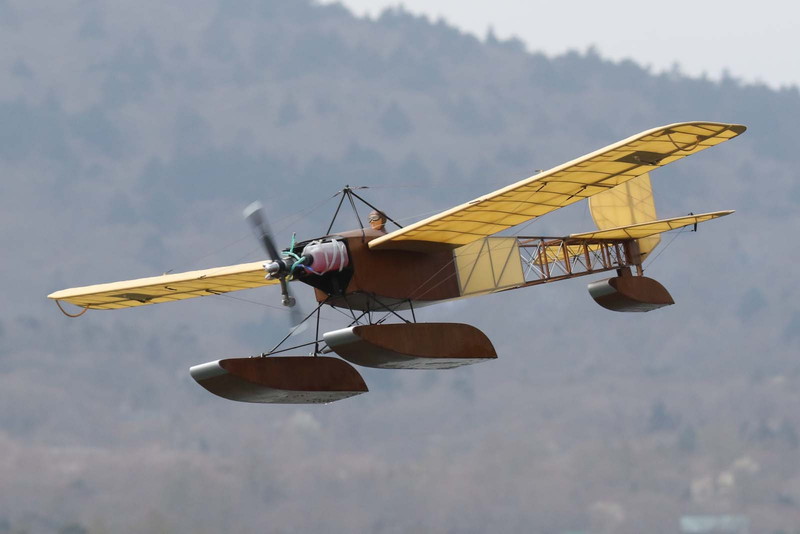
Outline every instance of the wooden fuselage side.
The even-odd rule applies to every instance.
[[[374,251],[369,248],[368,242],[386,233],[369,228],[337,234],[346,241],[349,257],[349,272],[339,278],[341,284],[327,284],[322,289],[310,275],[302,280],[315,287],[317,302],[325,301],[332,306],[357,310],[381,310],[383,305],[396,309],[407,309],[409,305],[418,306],[459,297],[460,293],[452,249],[448,246],[424,252],[397,250]]]

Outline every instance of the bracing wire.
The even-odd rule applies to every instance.
[[[680,231],[676,232],[667,244],[660,250],[656,256],[649,260],[647,266],[648,270],[652,265],[658,258],[675,240],[678,236],[685,232],[687,227],[683,227]],[[643,272],[645,269],[643,265]]]
[[[335,197],[337,195],[332,195],[321,200],[304,210],[296,212],[294,214],[283,220],[283,223],[275,231],[281,232],[299,220]],[[194,266],[201,260],[225,250],[244,241],[252,238],[251,234],[248,234],[229,242],[213,250],[191,260],[186,263],[188,267]],[[238,263],[259,250],[259,247],[254,247],[233,262]],[[168,273],[174,271],[174,268],[163,272]],[[208,276],[213,275],[213,272],[206,275]]]
[[[248,299],[234,296],[223,293],[212,292],[213,295],[236,301],[257,305],[263,307],[281,311],[289,312],[290,310],[283,306],[279,306],[271,305],[253,300]]]

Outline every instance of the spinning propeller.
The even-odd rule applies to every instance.
[[[277,279],[281,287],[282,304],[290,308],[291,313],[292,335],[299,333],[306,328],[299,328],[304,318],[299,308],[295,307],[296,299],[290,294],[287,279],[292,273],[292,267],[296,260],[288,254],[281,254],[275,245],[265,218],[263,214],[263,205],[256,200],[246,208],[243,213],[246,220],[250,223],[263,246],[268,256],[269,261],[265,265],[268,279]]]

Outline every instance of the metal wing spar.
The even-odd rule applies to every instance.
[[[265,280],[264,261],[157,276],[125,281],[100,284],[57,291],[47,296],[51,299],[68,302],[81,307],[95,309],[114,309],[131,307],[224,293],[278,283],[278,280]]]
[[[476,199],[371,241],[368,245],[373,249],[391,249],[422,250],[432,247],[448,246],[454,248],[494,234],[606,190],[652,170],[738,136],[746,130],[744,125],[704,122],[687,122],[673,124],[649,130]]]

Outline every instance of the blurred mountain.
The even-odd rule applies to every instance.
[[[610,62],[593,49],[552,57],[528,51],[519,40],[478,39],[447,24],[391,8],[375,19],[356,18],[343,7],[296,0],[71,1],[52,3],[0,0],[0,246],[4,278],[0,322],[0,532],[333,532],[677,532],[681,515],[747,515],[753,532],[800,533],[800,316],[797,272],[800,189],[796,176],[800,156],[794,134],[800,115],[800,91],[740,83],[733,75],[716,82],[672,71],[660,75],[630,61]],[[44,296],[55,289],[259,259],[259,248],[241,218],[242,207],[261,198],[279,235],[307,238],[323,234],[336,206],[335,193],[347,184],[369,187],[359,192],[403,224],[455,205],[651,127],[687,120],[738,122],[750,127],[742,137],[652,174],[661,216],[734,208],[738,213],[694,232],[669,235],[645,267],[673,293],[678,305],[642,316],[614,314],[598,308],[586,294],[584,279],[420,310],[419,319],[473,323],[488,334],[501,355],[497,362],[446,372],[363,372],[372,392],[331,406],[250,406],[214,399],[188,377],[188,366],[223,357],[257,354],[281,338],[286,313],[273,289],[205,299],[66,319]],[[525,235],[560,235],[594,228],[584,203],[523,228]],[[355,218],[344,212],[338,230],[356,226]],[[341,324],[333,312],[326,329]]]

